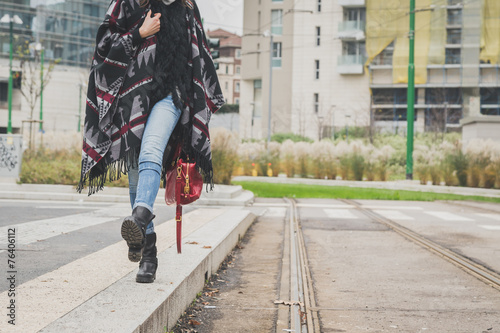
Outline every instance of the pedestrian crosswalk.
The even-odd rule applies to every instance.
[[[36,332],[96,295],[137,268],[137,263],[129,262],[126,255],[127,246],[124,240],[113,244],[32,279],[15,287],[19,298],[19,303],[23,305],[23,315],[19,319],[20,325],[11,326],[5,320],[0,321],[0,332]],[[114,205],[104,210],[24,223],[15,225],[21,236],[16,239],[20,250],[27,244],[41,240],[45,240],[66,233],[73,232],[89,226],[95,226],[122,217],[130,212],[130,208],[126,205]],[[186,237],[228,212],[223,209],[198,209],[183,215],[183,236]],[[156,226],[158,253],[164,252],[175,244],[175,220],[170,220]],[[8,299],[9,290],[0,293],[0,299],[4,300]],[[7,248],[6,243],[0,244],[0,248]],[[136,285],[132,279],[129,284]],[[50,311],[41,311],[41,309],[50,309]]]
[[[500,226],[493,223],[500,221],[500,214],[470,213],[465,214],[439,210],[429,210],[420,206],[409,206],[397,205],[393,206],[381,205],[363,205],[362,208],[368,209],[385,218],[395,221],[413,221],[417,222],[421,221],[430,222],[434,221],[459,222],[482,223],[478,227],[488,230],[495,231],[500,231]],[[326,217],[330,219],[347,220],[366,219],[367,217],[353,205],[343,204],[335,204],[331,205],[323,204],[309,204],[299,203],[297,206],[301,209],[308,210],[308,214],[312,211],[317,218]],[[268,207],[267,211],[264,215],[270,217],[284,217],[287,210],[283,207]],[[485,224],[484,221],[489,221],[494,224]]]
[[[351,210],[346,209],[324,209],[325,214],[330,218],[347,219],[356,219],[359,218],[350,211]]]

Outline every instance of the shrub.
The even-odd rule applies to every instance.
[[[294,177],[295,173],[295,163],[296,165],[295,156],[295,145],[293,141],[289,140],[285,140],[280,147],[280,155],[281,167],[284,171],[287,177]]]
[[[53,184],[76,185],[80,178],[81,154],[79,150],[50,150],[41,148],[36,151],[32,150],[26,150],[23,155],[20,179],[21,183]]]
[[[486,174],[486,169],[491,162],[491,156],[495,146],[492,140],[485,140],[476,139],[469,141],[465,148],[466,153],[469,161],[468,174],[468,185],[472,187],[486,187],[490,184],[489,175]]]
[[[287,140],[290,140],[294,142],[309,142],[309,143],[313,142],[313,140],[307,137],[302,136],[298,134],[290,133],[277,133],[273,135],[272,134],[271,140],[280,143],[282,143]]]
[[[336,145],[335,150],[336,155],[339,162],[339,169],[340,175],[343,180],[347,180],[349,176],[350,166],[351,168],[350,161],[350,148],[348,144],[344,141],[341,141]]]
[[[322,141],[317,141],[311,144],[310,155],[311,166],[310,167],[311,171],[315,178],[321,179],[330,178],[336,173],[333,169],[335,168],[334,151],[334,143],[328,140],[324,140]]]
[[[266,149],[262,142],[245,142],[239,144],[237,152],[239,160],[240,165],[243,169],[244,174],[248,176],[252,176],[252,169],[255,167],[251,165],[255,163],[258,170],[258,174],[262,174],[262,172],[258,166],[257,161],[258,157],[262,154],[262,151]]]
[[[295,145],[296,166],[295,168],[299,175],[303,178],[307,178],[309,174],[309,152],[311,148],[311,144],[310,143],[302,142],[297,142]]]
[[[353,179],[359,181],[363,180],[363,176],[365,167],[365,156],[364,158],[365,150],[362,142],[358,141],[351,142],[351,148],[352,152],[349,157],[350,163],[350,167],[352,171]]]
[[[219,184],[230,184],[233,171],[237,161],[237,150],[239,141],[236,135],[232,132],[223,128],[216,128],[211,131],[212,155],[212,160],[214,172],[214,183]]]

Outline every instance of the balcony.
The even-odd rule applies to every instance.
[[[365,40],[365,33],[364,31],[365,27],[365,22],[361,21],[344,21],[339,23],[338,30],[338,38],[343,39]]]
[[[359,55],[342,55],[338,57],[337,68],[337,72],[340,74],[363,74],[364,70],[364,64],[366,60],[365,56]]]
[[[341,6],[348,7],[362,7],[366,6],[366,0],[338,0],[338,4]]]

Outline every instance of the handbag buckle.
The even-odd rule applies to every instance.
[[[189,163],[186,163],[186,183],[184,189],[184,194],[188,195],[190,191],[189,178]]]

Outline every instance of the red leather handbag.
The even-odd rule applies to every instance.
[[[176,229],[177,251],[181,254],[182,217],[182,205],[186,205],[195,201],[200,197],[203,185],[203,181],[202,177],[196,168],[196,163],[185,162],[180,158],[178,157],[174,167],[166,172],[165,195],[165,201],[167,205],[176,205]],[[175,155],[180,156],[180,149],[178,154]]]

